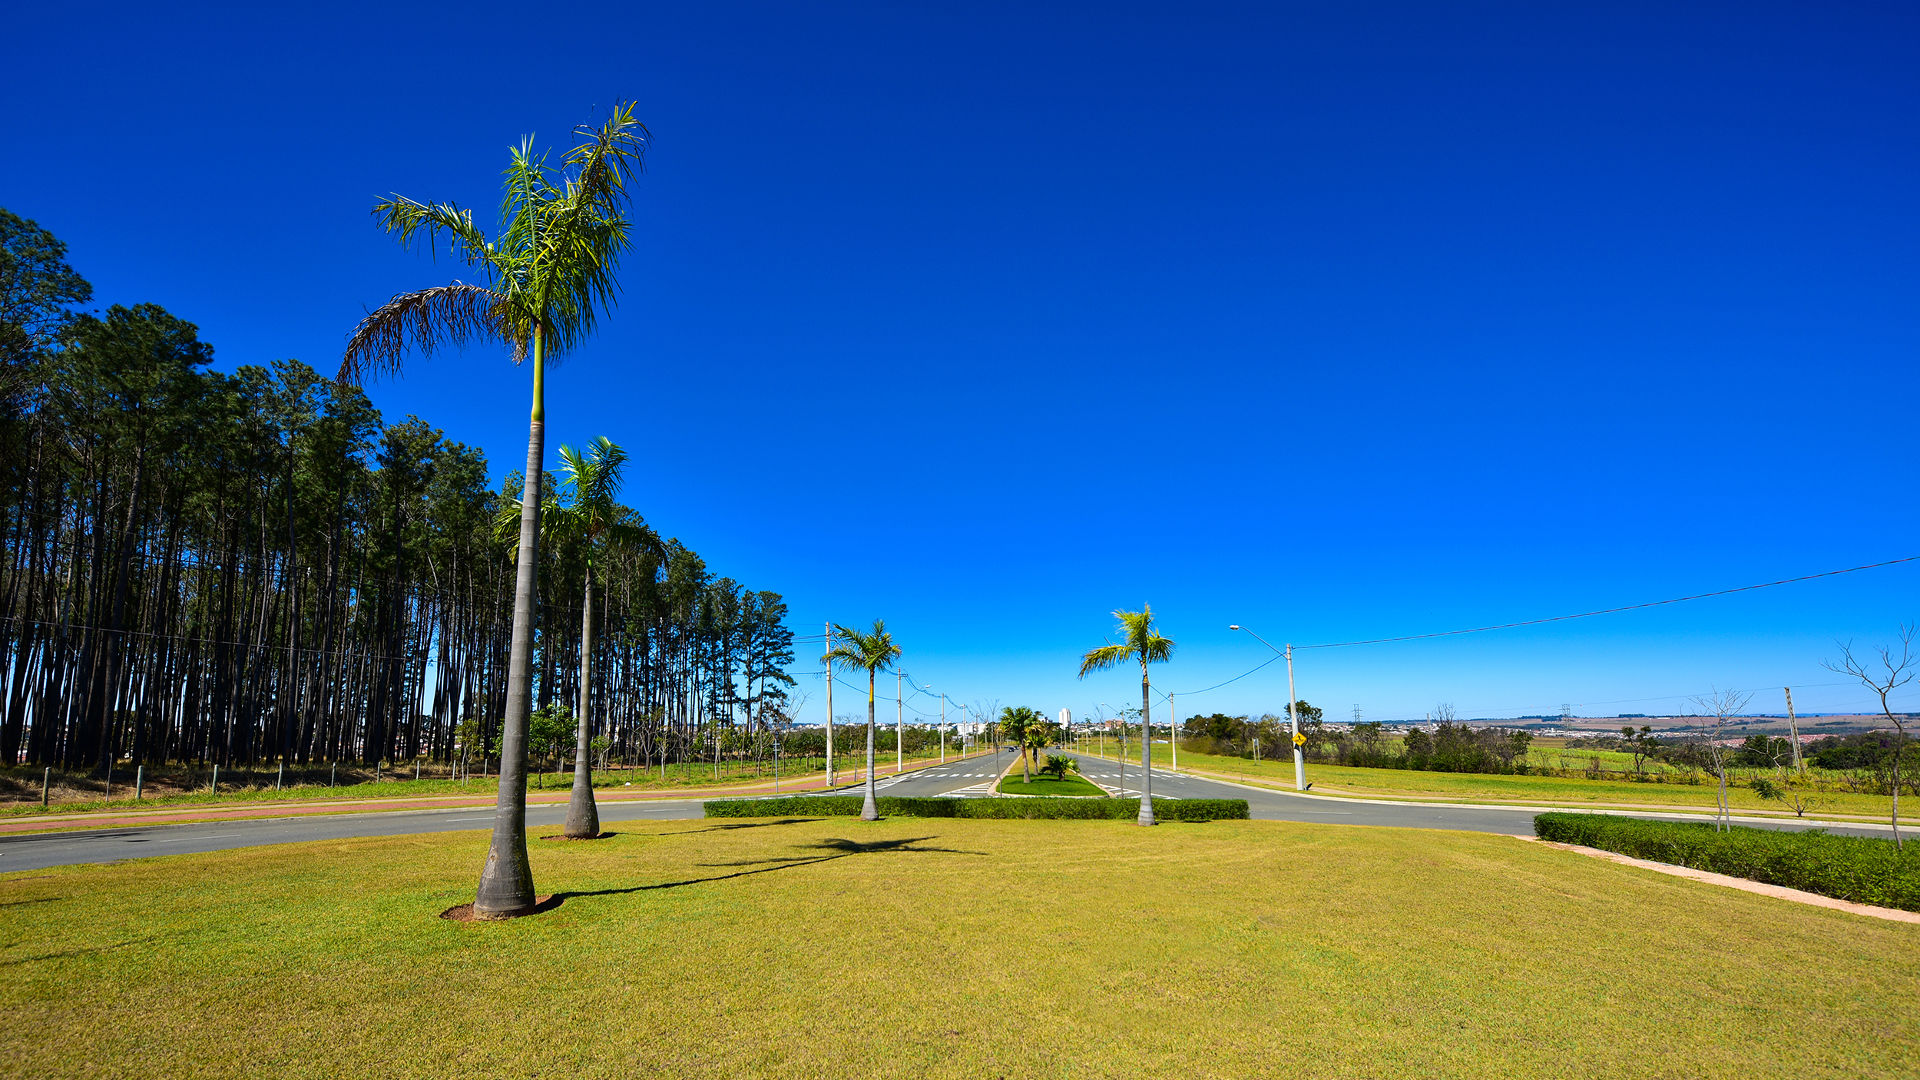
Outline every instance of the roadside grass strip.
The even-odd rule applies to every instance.
[[[1606,815],[1555,812],[1535,816],[1534,833],[1543,840],[1576,845],[1806,891],[1858,903],[1920,912],[1920,843],[1910,842],[1898,851],[1890,839],[1832,835],[1819,830],[1795,832],[1737,826],[1717,832],[1711,823],[1655,821]]]
[[[1915,1076],[1920,1052],[1920,929],[1623,868],[1500,836],[1233,820],[1193,828],[898,818],[875,823],[833,819],[625,822],[597,845],[533,844],[534,881],[560,902],[542,915],[492,924],[443,921],[439,912],[471,900],[485,832],[299,844],[0,875],[0,1056],[6,1075],[49,1080],[98,1077],[487,1078],[989,1077],[1404,1078],[1799,1080]]]

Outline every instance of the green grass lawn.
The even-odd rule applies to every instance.
[[[1473,774],[1351,767],[1309,762],[1305,773],[1315,793],[1486,802],[1532,802],[1581,805],[1659,804],[1713,810],[1716,796],[1712,780],[1697,785],[1523,775]],[[1180,767],[1246,777],[1260,783],[1291,788],[1294,776],[1292,760],[1274,761],[1195,753],[1183,749],[1179,754]],[[1891,798],[1839,791],[1808,793],[1808,816],[1840,814],[1885,818],[1890,812]],[[1763,800],[1746,786],[1730,788],[1730,802],[1735,809],[1780,811],[1790,809],[1782,803]],[[1171,763],[1170,747],[1154,746],[1155,764]],[[1138,766],[1138,752],[1129,755],[1127,765]],[[1113,757],[1110,742],[1107,757]]]
[[[1069,772],[1062,780],[1038,775],[1030,782],[1021,780],[1017,772],[1000,781],[997,789],[1002,793],[1020,795],[1071,796],[1100,797],[1106,794],[1101,788],[1080,777]]]
[[[875,1076],[880,1077],[1724,1077],[1736,1079],[1912,1076],[1920,1066],[1920,930],[1653,874],[1501,836],[1258,822],[1141,827],[1098,821],[766,820],[618,823],[619,836],[591,844],[533,843],[539,889],[568,895],[555,911],[502,924],[454,924],[436,914],[470,897],[487,838],[481,833],[328,842],[0,876],[1,1058],[20,1077],[591,1077]]]

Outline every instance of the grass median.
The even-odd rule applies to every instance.
[[[1834,1077],[1911,1075],[1920,1043],[1920,929],[1714,888],[1496,836],[1239,821],[1148,829],[1112,822],[780,819],[630,823],[601,844],[533,843],[535,881],[564,901],[541,916],[492,925],[445,922],[436,914],[471,898],[484,833],[323,842],[0,876],[1,1058],[19,1076],[442,1076],[701,1077],[851,1073],[881,1077],[1190,1076],[1403,1077]],[[1006,964],[1008,933],[1045,962]]]
[[[1078,797],[1100,797],[1106,794],[1103,790],[1079,776],[1070,774],[1060,779],[1038,776],[1030,781],[1025,781],[1012,774],[999,782],[998,790],[1004,794],[1041,796]]]

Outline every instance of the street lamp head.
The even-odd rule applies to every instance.
[[[1230,624],[1228,628],[1230,630],[1237,631],[1243,628],[1238,624]]]

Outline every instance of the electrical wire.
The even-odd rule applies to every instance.
[[[1351,641],[1291,646],[1297,650],[1340,648],[1431,639],[1531,626],[1645,609],[1734,594],[1919,561],[1920,555],[1916,555],[1762,583],[1598,610],[1465,629]],[[1276,655],[1242,674],[1200,690],[1174,692],[1179,696],[1202,694],[1231,684],[1247,677],[1282,658],[1284,654],[1276,651]],[[1659,697],[1632,700],[1664,700]],[[1155,688],[1164,696],[1173,696]]]
[[[1842,569],[1680,597],[1570,614],[1464,629],[1352,641],[1301,645],[1293,647],[1302,650],[1350,647],[1446,637],[1531,626],[1644,609],[1727,595],[1858,572],[1920,560],[1920,554]]]

